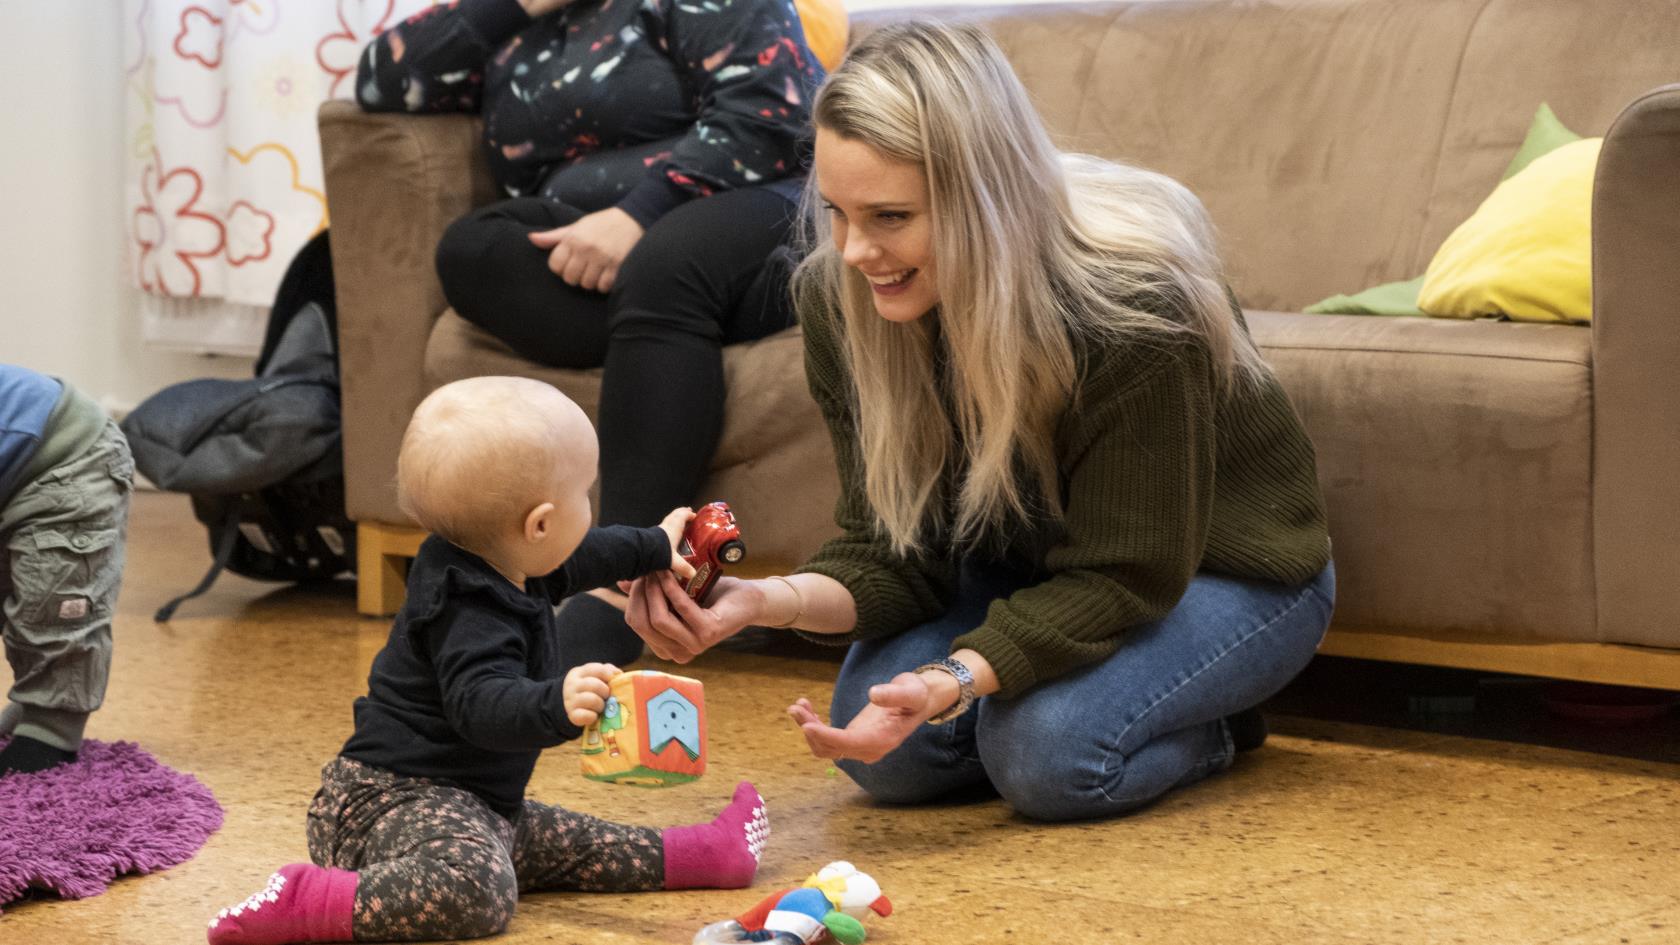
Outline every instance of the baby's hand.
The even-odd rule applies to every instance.
[[[695,518],[696,514],[691,508],[680,507],[667,514],[659,526],[669,537],[672,548],[671,564],[670,569],[679,577],[685,580],[694,577],[695,569],[678,553],[687,524]]]
[[[621,672],[616,666],[603,663],[588,663],[571,668],[565,676],[563,682],[563,702],[569,721],[580,727],[585,727],[597,721],[610,693],[609,681]]]

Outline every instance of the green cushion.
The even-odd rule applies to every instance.
[[[1581,139],[1579,135],[1564,126],[1547,104],[1542,103],[1531,124],[1523,143],[1500,178],[1502,182],[1509,179],[1522,170],[1533,160],[1562,146]]]
[[[1307,307],[1304,311],[1313,314],[1339,314],[1421,316],[1425,314],[1418,306],[1418,296],[1425,277],[1420,276],[1410,280],[1379,285],[1351,295],[1335,295]],[[1533,119],[1523,142],[1502,175],[1501,182],[1508,180],[1537,158],[1582,138],[1562,124],[1548,104],[1542,103]]]
[[[1316,314],[1404,315],[1419,316],[1424,314],[1417,305],[1424,277],[1420,276],[1412,280],[1383,284],[1352,295],[1335,295],[1307,307],[1304,312]]]

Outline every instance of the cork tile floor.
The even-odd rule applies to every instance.
[[[753,779],[768,799],[774,830],[755,891],[625,895],[544,894],[527,897],[501,943],[686,943],[698,927],[742,910],[778,884],[794,884],[828,860],[848,858],[877,877],[898,911],[869,925],[869,941],[878,945],[1091,942],[1329,945],[1438,943],[1556,945],[1680,943],[1680,766],[1662,745],[1633,757],[1341,721],[1328,714],[1271,714],[1273,737],[1228,773],[1125,820],[1047,826],[1020,819],[994,798],[922,808],[881,808],[808,753],[781,709],[798,695],[826,704],[835,663],[770,649],[712,654],[686,670],[708,684],[711,771],[697,783],[659,791],[583,781],[574,745],[548,752],[531,785],[536,797],[618,819],[663,825],[707,818],[739,778]],[[355,616],[352,588],[280,589],[229,577],[165,626],[149,620],[155,606],[195,580],[207,560],[203,535],[180,498],[143,493],[136,503],[110,696],[89,727],[92,738],[137,740],[165,763],[203,779],[227,810],[225,825],[191,861],[155,875],[122,878],[100,897],[71,902],[42,898],[10,904],[0,918],[3,945],[198,943],[210,914],[247,896],[279,864],[306,858],[302,816],[322,765],[348,734],[349,711],[388,624]],[[1673,725],[1651,730],[1651,739],[1672,739]]]

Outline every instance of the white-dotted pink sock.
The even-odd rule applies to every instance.
[[[208,939],[210,945],[279,945],[310,942],[343,942],[352,940],[352,920],[358,875],[354,872],[298,863],[288,865],[271,875],[265,887],[242,902],[222,910],[209,922]]]
[[[770,834],[770,827],[763,799],[751,783],[742,781],[736,788],[731,803],[711,823],[666,829],[662,834],[665,863],[665,889],[706,888],[743,888],[751,884],[756,873],[761,852]]]

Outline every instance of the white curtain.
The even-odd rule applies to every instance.
[[[315,115],[320,102],[333,97],[352,97],[357,56],[371,37],[430,4],[430,0],[123,0],[128,143],[127,189],[131,274],[142,294],[143,337],[149,342],[208,351],[252,354],[260,342],[267,309],[289,260],[308,238],[328,224]]]

